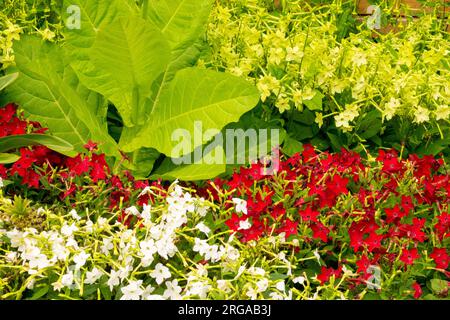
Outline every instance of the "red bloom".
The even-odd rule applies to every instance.
[[[84,148],[91,152],[95,151],[97,148],[98,144],[90,140],[89,140],[87,144],[84,145]]]
[[[347,185],[348,185],[349,180],[348,178],[344,178],[336,174],[337,175],[334,175],[331,181],[327,183],[327,185],[328,189],[332,191],[335,195],[346,194],[348,193]]]
[[[434,261],[436,265],[436,268],[443,269],[447,269],[449,265],[450,261],[450,257],[447,252],[448,251],[444,248],[434,248],[433,252],[429,255]]]
[[[356,264],[358,267],[357,271],[358,273],[361,272],[366,273],[367,271],[367,270],[371,264],[371,263],[367,256],[366,255],[362,255],[360,259],[356,262]]]
[[[312,210],[309,206],[304,210],[299,211],[299,213],[303,221],[307,222],[311,221],[318,222],[317,217],[318,217],[320,213],[317,211]]]
[[[16,113],[17,109],[17,107],[13,104],[9,104],[2,108],[0,108],[0,124],[2,124],[10,122]]]
[[[278,230],[281,234],[281,232],[285,232],[285,238],[287,239],[289,236],[298,234],[297,225],[298,227],[298,222],[295,222],[289,219],[286,219],[283,226]]]
[[[311,228],[313,232],[313,238],[317,239],[321,239],[323,242],[327,242],[328,241],[329,229],[324,225],[320,222],[317,222],[311,226]]]
[[[399,205],[395,205],[393,209],[387,208],[385,209],[386,215],[386,222],[389,223],[395,223],[403,217],[407,215],[408,214],[401,209],[400,209]]]
[[[405,265],[411,265],[413,264],[415,260],[416,260],[421,257],[420,256],[417,249],[415,248],[409,250],[407,249],[403,249],[400,259],[401,261],[405,263]]]
[[[423,292],[421,287],[417,282],[413,282],[415,283],[412,285],[413,290],[414,288],[414,293],[413,297],[416,299],[419,299],[422,295]]]
[[[334,276],[336,280],[341,274],[342,268],[340,267],[336,270],[330,267],[331,268],[325,268],[327,267],[323,266],[322,265],[321,272],[317,277],[321,284],[322,285],[329,281],[332,275],[333,276]]]

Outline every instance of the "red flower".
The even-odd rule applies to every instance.
[[[403,249],[400,259],[401,261],[405,263],[405,265],[411,265],[413,264],[415,260],[416,260],[421,257],[420,256],[417,249],[415,248],[409,250],[407,249]]]
[[[330,267],[331,268],[325,268],[327,267],[323,266],[322,265],[321,272],[317,277],[321,284],[322,285],[329,281],[332,275],[333,276],[334,276],[336,280],[341,274],[342,268],[340,267],[336,270]]]
[[[324,225],[321,222],[317,222],[311,226],[311,228],[313,232],[313,238],[317,239],[321,239],[323,242],[327,242],[328,241],[329,229]]]
[[[358,267],[357,271],[358,273],[361,272],[366,273],[367,271],[367,270],[371,264],[371,263],[367,256],[366,255],[362,255],[360,259],[356,262],[356,264]]]
[[[349,180],[348,178],[344,178],[338,175],[334,175],[331,181],[327,183],[327,185],[328,189],[332,191],[335,195],[345,194],[349,193],[347,187]]]
[[[387,208],[385,209],[386,215],[387,216],[386,221],[388,223],[395,223],[403,217],[407,215],[408,214],[401,209],[400,209],[399,205],[395,205],[393,209]]]
[[[287,239],[289,236],[298,234],[297,225],[298,227],[298,222],[295,222],[289,219],[286,219],[283,226],[278,230],[281,234],[281,232],[285,232],[285,238]]]
[[[16,113],[17,111],[17,107],[13,104],[9,104],[2,108],[0,108],[0,124],[4,124],[10,122]]]
[[[436,268],[440,269],[444,269],[444,270],[448,268],[450,261],[450,257],[447,253],[447,250],[444,248],[434,248],[433,252],[429,255],[434,261],[436,265]]]
[[[299,211],[299,213],[303,221],[307,222],[311,221],[318,222],[317,217],[318,217],[320,213],[317,211],[313,211],[309,206],[304,210]]]
[[[412,285],[413,290],[414,288],[414,293],[413,297],[416,299],[419,299],[422,295],[423,292],[421,287],[417,282],[413,282],[415,283]]]
[[[86,143],[83,147],[89,151],[92,152],[96,150],[98,145],[98,144],[90,140],[89,139],[88,143]]]

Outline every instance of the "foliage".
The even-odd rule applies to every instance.
[[[285,121],[289,136],[298,142],[310,142],[324,150],[331,147],[336,151],[345,145],[361,153],[366,148],[391,147],[421,154],[449,153],[449,119],[450,115],[449,98],[449,43],[448,33],[443,31],[445,20],[436,18],[436,13],[431,12],[404,25],[399,24],[399,32],[373,35],[375,31],[368,29],[366,21],[352,23],[346,27],[348,20],[339,18],[344,9],[335,2],[322,6],[311,6],[303,1],[287,1],[282,11],[274,11],[271,5],[263,1],[224,0],[217,2],[210,19],[208,34],[209,51],[205,53],[201,63],[254,81],[260,91],[268,118],[280,118]],[[384,21],[392,24],[396,25],[395,21]]]
[[[148,175],[161,152],[169,157],[179,157],[191,152],[205,142],[189,140],[181,149],[173,149],[176,145],[171,136],[175,130],[185,130],[193,135],[196,129],[193,124],[197,120],[202,122],[204,130],[213,129],[219,130],[229,123],[237,121],[242,114],[255,106],[258,96],[256,89],[245,81],[227,74],[191,67],[197,59],[199,42],[210,8],[210,1],[162,1],[157,5],[140,8],[126,0],[89,2],[83,1],[70,1],[82,9],[81,23],[84,28],[67,30],[64,46],[44,42],[36,37],[28,36],[15,43],[16,67],[8,70],[21,73],[18,81],[8,90],[8,98],[19,103],[32,120],[39,121],[48,128],[50,132],[72,144],[79,152],[89,140],[100,142],[101,150],[120,161],[122,152],[127,152],[130,159],[129,168],[143,172],[143,176]],[[108,101],[114,104],[123,122],[123,129],[119,141],[115,141],[108,133],[107,120]],[[187,22],[193,26],[192,33],[185,33],[182,28]]]

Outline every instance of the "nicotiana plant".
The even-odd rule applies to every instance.
[[[255,87],[243,79],[228,74],[193,67],[199,56],[205,25],[213,2],[209,0],[198,1],[188,0],[146,2],[141,6],[127,0],[101,1],[76,1],[65,1],[66,6],[77,6],[80,10],[80,28],[66,28],[64,41],[61,45],[44,42],[36,36],[23,36],[13,47],[17,65],[7,71],[20,73],[17,81],[9,88],[7,99],[20,104],[30,119],[41,122],[51,134],[67,141],[78,151],[90,140],[100,142],[100,149],[108,155],[120,161],[126,152],[124,165],[143,178],[152,171],[155,162],[162,155],[180,157],[208,141],[194,141],[186,148],[179,148],[179,154],[173,154],[172,150],[177,144],[171,137],[173,130],[184,129],[191,133],[195,133],[194,121],[201,121],[204,130],[213,129],[221,130],[225,125],[239,120],[242,114],[252,109],[260,98]],[[119,140],[115,141],[108,131],[107,116],[109,103],[113,104],[120,116],[123,126]],[[205,178],[221,173],[204,167],[196,178]],[[178,178],[183,179],[182,173],[177,172]],[[223,164],[219,171],[226,170]]]

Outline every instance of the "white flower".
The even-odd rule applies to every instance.
[[[3,188],[4,187],[4,183],[2,178],[0,176],[0,188]]]
[[[128,286],[123,287],[122,286],[121,291],[123,295],[120,299],[121,300],[140,300],[141,295],[145,292],[142,288],[141,290],[142,280],[138,280],[136,281],[130,281]]]
[[[74,209],[72,209],[69,213],[69,215],[74,219],[79,220],[82,218],[76,213],[78,212]]]
[[[415,112],[415,117],[414,122],[418,123],[419,124],[424,122],[428,122],[430,120],[429,115],[430,115],[430,111],[428,109],[419,106]]]
[[[12,252],[8,252],[8,254],[6,256],[6,261],[11,262],[9,263],[14,263],[16,261],[18,253],[16,252],[10,251]]]
[[[208,283],[201,281],[194,281],[196,282],[192,282],[189,284],[189,288],[186,293],[186,296],[197,296],[201,299],[206,299],[208,293],[211,288],[211,287]]]
[[[86,223],[85,227],[84,227],[87,233],[92,233],[94,229],[94,223],[90,220],[89,219]]]
[[[284,281],[281,281],[277,282],[275,287],[280,291],[284,292],[285,290],[285,283]]]
[[[256,283],[257,289],[258,287],[258,292],[262,292],[266,291],[266,288],[267,290],[269,284],[269,280],[265,278],[260,280]]]
[[[110,277],[107,282],[107,284],[110,288],[111,292],[113,289],[113,287],[119,285],[121,281],[119,276],[119,272],[115,271],[116,270],[111,270]]]
[[[199,222],[201,223],[197,224],[196,228],[200,231],[204,233],[206,235],[207,235],[211,232],[210,228],[206,226],[203,222]]]
[[[284,300],[284,297],[280,294],[276,292],[272,292],[268,295],[270,296],[272,300]]]
[[[143,206],[143,210],[141,214],[141,218],[147,223],[151,222],[151,206],[149,205],[144,204]]]
[[[75,225],[75,223],[74,223],[69,226],[66,222],[61,229],[61,234],[62,234],[68,237],[71,236],[72,236],[73,232],[79,231],[78,230],[78,229]]]
[[[258,293],[256,289],[252,287],[251,287],[247,290],[246,295],[248,297],[252,300],[256,300],[257,298]]]
[[[97,224],[100,229],[106,228],[108,225],[108,219],[101,217],[100,216],[97,220],[96,224]]]
[[[171,276],[169,269],[160,263],[158,263],[155,267],[155,268],[150,274],[150,276],[156,280],[156,282],[158,285],[162,283],[165,279],[169,279]]]
[[[61,285],[64,287],[68,287],[72,286],[74,280],[74,276],[72,271],[67,271],[69,272],[62,276],[61,281]]]
[[[103,254],[105,255],[109,255],[109,251],[113,249],[114,247],[113,243],[111,238],[105,238],[104,237],[102,246],[100,248]]]
[[[304,284],[304,283],[306,280],[306,278],[302,276],[298,276],[300,277],[297,277],[292,280],[294,284],[295,283]]]
[[[265,276],[266,272],[264,269],[257,267],[250,267],[248,270],[249,273],[255,276]]]
[[[66,242],[66,247],[71,247],[77,250],[78,248],[78,244],[75,240],[74,238],[70,237]]]
[[[76,265],[75,268],[78,269],[79,269],[83,266],[84,266],[87,260],[90,256],[90,254],[87,254],[85,251],[81,251],[81,252],[73,257],[73,260]]]
[[[59,292],[64,286],[63,285],[60,281],[57,281],[53,283],[52,284],[54,290]]]
[[[316,258],[320,266],[320,256],[317,249],[314,251],[313,250],[313,254]]]
[[[141,241],[139,245],[140,247],[140,252],[142,257],[141,260],[143,267],[147,267],[152,263],[154,259],[153,255],[157,252],[157,248],[153,239],[152,239],[145,241]]]
[[[232,201],[233,201],[235,205],[235,209],[237,213],[243,212],[241,213],[247,214],[247,201],[237,198],[233,198]]]
[[[216,283],[217,283],[217,287],[218,289],[227,293],[231,292],[230,281],[228,280],[217,280]]]
[[[126,209],[125,208],[125,213],[128,215],[140,216],[140,213],[138,209],[134,206],[130,207]]]
[[[181,295],[180,294],[182,290],[182,289],[179,285],[178,287],[178,282],[177,280],[173,280],[171,281],[167,281],[165,282],[167,289],[164,291],[163,296],[166,299],[176,300],[180,300],[181,299]]]
[[[247,230],[251,228],[251,222],[250,224],[249,219],[245,219],[247,220],[241,221],[239,222],[239,226],[238,230]]]
[[[95,267],[90,271],[89,270],[86,274],[86,277],[84,283],[89,284],[93,284],[99,279],[100,279],[103,274],[100,270]]]
[[[66,260],[70,253],[70,251],[63,245],[59,243],[55,242],[52,246],[52,251],[55,258],[62,261]]]

